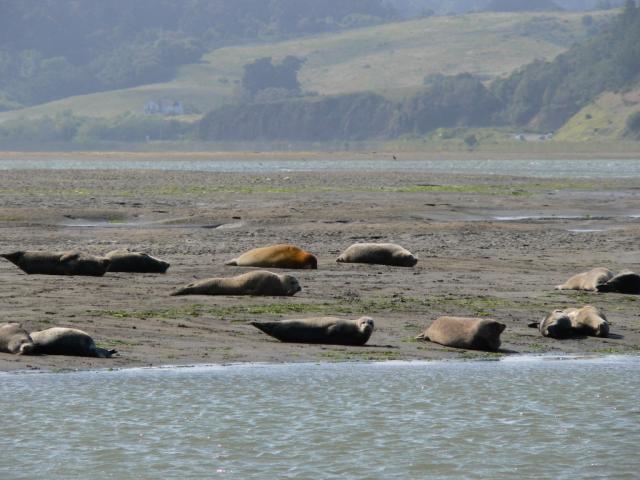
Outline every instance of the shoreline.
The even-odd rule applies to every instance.
[[[612,354],[541,354],[517,353],[498,356],[492,356],[473,358],[449,358],[401,360],[373,360],[369,361],[357,360],[278,362],[250,362],[206,363],[164,364],[144,366],[116,367],[65,369],[52,370],[42,369],[0,370],[0,376],[5,375],[71,374],[78,373],[115,374],[122,373],[157,372],[206,371],[213,370],[274,368],[301,368],[313,366],[340,366],[344,365],[355,366],[387,366],[396,367],[478,363],[493,362],[530,364],[544,362],[586,362],[590,363],[603,361],[610,362],[630,361],[640,362],[640,353]]]
[[[631,151],[612,151],[608,147],[596,152],[586,147],[585,151],[579,149],[548,152],[544,151],[498,150],[494,151],[478,150],[432,150],[426,149],[406,150],[389,148],[356,150],[285,150],[263,151],[225,150],[188,151],[182,150],[170,151],[92,150],[48,151],[44,150],[24,151],[0,150],[0,159],[39,158],[79,158],[90,161],[94,159],[120,159],[124,162],[139,159],[152,159],[156,161],[182,159],[200,160],[217,159],[241,159],[247,161],[258,161],[288,159],[309,159],[320,158],[338,161],[348,158],[350,162],[375,158],[386,159],[395,154],[403,160],[467,160],[474,159],[507,161],[512,160],[578,160],[582,159],[623,160],[640,160],[640,143],[637,148]]]

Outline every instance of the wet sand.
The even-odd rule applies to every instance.
[[[0,353],[0,370],[46,369],[57,370],[200,363],[489,358],[508,353],[636,354],[640,352],[640,296],[553,291],[572,274],[597,266],[640,271],[640,191],[635,180],[548,180],[493,176],[355,172],[247,174],[182,172],[76,171],[5,171],[0,174],[0,251],[80,249],[98,255],[122,246],[142,250],[170,261],[171,267],[165,275],[110,273],[101,278],[27,275],[5,260],[0,261],[0,321],[20,321],[30,331],[61,325],[79,328],[91,334],[100,346],[118,349],[119,355],[111,360],[53,356],[16,356]],[[169,296],[170,292],[194,279],[237,274],[251,269],[224,266],[224,262],[251,248],[289,241],[313,252],[320,258],[318,271],[289,271],[299,278],[303,290],[292,298]],[[364,314],[374,317],[377,327],[367,346],[353,347],[282,344],[247,324],[250,320],[332,315],[354,318]],[[502,336],[504,352],[497,354],[452,349],[413,340],[432,320],[443,314],[490,317],[508,324]],[[592,304],[603,309],[612,323],[612,338],[586,338],[561,341],[544,338],[526,323],[540,319],[551,309]],[[335,259],[342,250],[357,241],[391,241],[405,246],[421,259],[415,268],[405,268],[335,263]]]

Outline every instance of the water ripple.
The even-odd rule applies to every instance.
[[[3,430],[0,440],[0,479],[53,479],[86,478],[88,472],[98,472],[106,478],[217,478],[242,479],[287,478],[357,479],[485,478],[633,478],[640,468],[637,446],[640,441],[640,415],[636,404],[640,383],[640,356],[576,361],[523,359],[503,362],[265,365],[250,367],[140,370],[120,372],[83,372],[67,374],[3,375],[0,384],[0,408]]]

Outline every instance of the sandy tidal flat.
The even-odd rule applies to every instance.
[[[190,363],[336,361],[348,360],[492,358],[497,355],[517,353],[638,353],[640,349],[640,296],[553,291],[553,287],[574,274],[597,266],[640,271],[640,193],[635,180],[551,180],[493,176],[355,172],[244,174],[188,172],[76,171],[4,171],[0,177],[0,251],[78,249],[99,255],[119,247],[138,249],[170,261],[170,270],[165,275],[109,273],[102,277],[27,276],[7,261],[0,261],[0,311],[3,321],[20,321],[29,331],[58,326],[81,328],[91,334],[100,346],[118,349],[119,355],[111,360],[53,356],[16,356],[0,353],[0,369],[78,369]],[[251,269],[227,266],[223,263],[250,248],[284,242],[295,243],[319,257],[319,270],[290,271],[301,283],[303,291],[289,298],[169,296],[174,289],[196,279],[237,274]],[[366,347],[282,344],[247,324],[250,320],[296,318],[321,315],[373,316],[377,327]],[[504,352],[496,354],[452,349],[413,340],[433,319],[443,314],[493,318],[508,325],[502,336]],[[602,307],[612,324],[612,338],[586,338],[560,341],[543,337],[526,323],[541,319],[549,310],[587,304]],[[398,242],[421,259],[415,268],[407,268],[335,263],[337,255],[352,243],[364,241]]]

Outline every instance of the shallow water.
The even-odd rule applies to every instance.
[[[374,159],[370,160],[338,159],[317,159],[249,160],[236,158],[207,160],[198,159],[180,160],[167,160],[158,158],[158,160],[105,159],[76,159],[70,158],[52,159],[0,159],[0,170],[39,169],[85,169],[89,170],[100,169],[118,170],[125,169],[194,171],[263,173],[274,172],[323,171],[327,170],[338,171],[360,170],[385,172],[396,171],[498,175],[510,175],[545,178],[567,177],[576,178],[640,178],[640,159],[614,160],[476,160],[392,160]]]
[[[493,362],[441,362],[216,366],[54,374],[0,374],[0,414],[4,431],[0,437],[0,479],[125,478],[337,479],[510,478],[636,478],[640,467],[640,407],[638,403],[640,357],[610,357],[575,360],[515,357]]]

